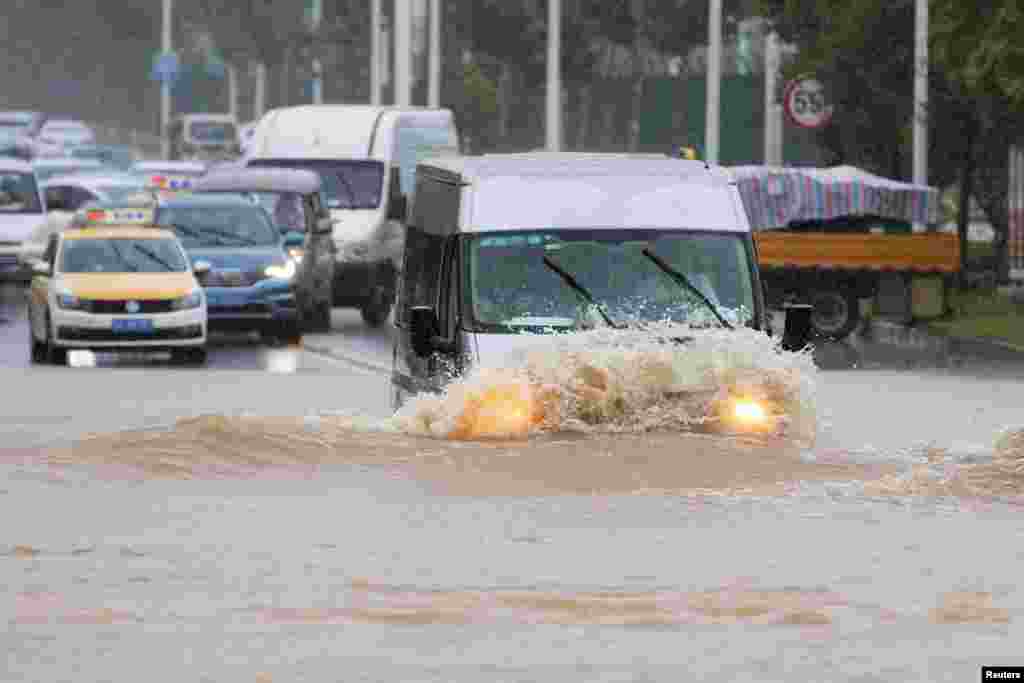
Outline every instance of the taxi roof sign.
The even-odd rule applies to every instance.
[[[89,225],[151,226],[155,224],[155,213],[154,209],[138,208],[129,209],[88,209],[84,211],[84,224]]]
[[[193,178],[185,175],[161,174],[150,175],[148,187],[165,191],[184,191],[191,190],[193,186]]]

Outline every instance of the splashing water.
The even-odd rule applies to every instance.
[[[456,440],[526,438],[532,434],[563,432],[606,433],[635,433],[659,430],[700,431],[752,414],[760,418],[763,411],[773,433],[784,431],[787,437],[813,441],[817,424],[814,396],[817,370],[809,353],[782,352],[776,341],[755,330],[710,330],[665,323],[638,330],[602,330],[544,337],[551,343],[509,356],[500,367],[482,367],[451,383],[441,395],[423,394],[414,397],[388,421],[389,429],[414,435]],[[670,343],[670,339],[685,339],[685,343]]]

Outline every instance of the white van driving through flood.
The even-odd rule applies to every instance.
[[[697,162],[650,155],[533,153],[433,159],[419,164],[415,199],[408,222],[404,261],[395,320],[392,385],[395,409],[416,393],[441,391],[447,382],[481,364],[497,365],[506,353],[545,342],[544,335],[606,327],[624,328],[662,320],[699,326],[747,327],[765,331],[768,324],[750,227],[735,184],[722,170]],[[785,348],[802,348],[807,340],[809,309],[801,307],[788,316]]]

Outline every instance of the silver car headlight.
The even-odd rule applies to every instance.
[[[202,305],[202,290],[196,289],[191,292],[187,295],[174,300],[171,305],[171,310],[174,311],[188,310],[198,308]]]

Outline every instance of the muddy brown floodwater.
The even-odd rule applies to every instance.
[[[801,447],[782,440],[725,437],[716,435],[661,433],[613,435],[592,434],[542,435],[527,440],[466,442],[353,429],[349,418],[288,418],[206,416],[180,421],[173,429],[96,435],[70,446],[47,451],[43,460],[55,466],[88,464],[102,467],[110,476],[182,478],[232,477],[306,472],[323,465],[354,464],[369,465],[428,483],[437,492],[466,496],[655,493],[734,495],[781,495],[795,481],[871,481],[896,472],[892,467],[853,463],[806,461],[801,456]]]

